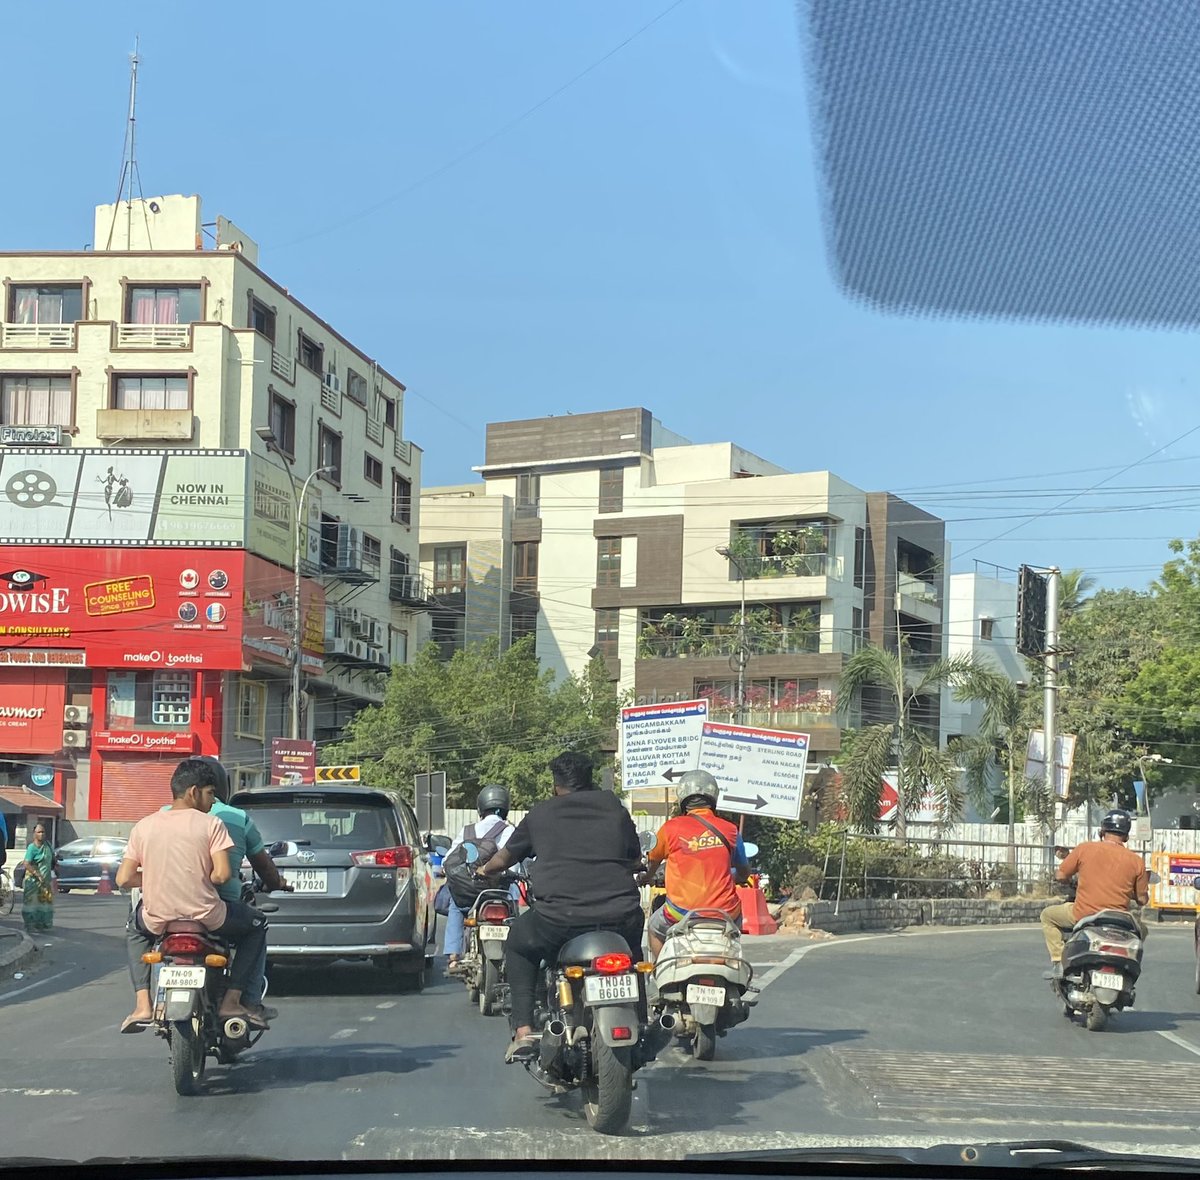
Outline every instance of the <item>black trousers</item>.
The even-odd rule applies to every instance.
[[[512,921],[505,945],[506,969],[511,994],[513,1027],[532,1026],[536,991],[542,962],[552,961],[562,946],[576,935],[599,929],[611,930],[621,935],[629,945],[635,960],[641,958],[644,915],[640,908],[620,920],[609,923],[590,923],[578,926],[562,926],[548,920],[535,906]]]

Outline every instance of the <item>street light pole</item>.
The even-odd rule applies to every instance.
[[[296,501],[295,512],[293,615],[292,620],[292,670],[291,735],[293,739],[300,739],[302,664],[302,637],[303,619],[301,607],[301,561],[305,529],[304,504],[312,481],[319,476],[328,473],[332,468],[322,467],[313,471],[305,480]]]

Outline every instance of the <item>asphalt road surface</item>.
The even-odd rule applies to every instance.
[[[745,940],[764,990],[753,1018],[718,1043],[717,1061],[697,1064],[673,1046],[639,1076],[631,1135],[605,1139],[587,1129],[575,1097],[550,1098],[519,1068],[502,1064],[507,1021],[480,1017],[460,984],[440,978],[421,994],[399,994],[385,972],[351,963],[331,970],[277,969],[270,1000],[282,1010],[273,1030],[232,1068],[210,1063],[202,1096],[181,1099],[172,1089],[165,1044],[151,1034],[120,1036],[115,1030],[132,1002],[124,966],[124,900],[74,894],[58,901],[57,925],[35,970],[0,981],[2,1156],[67,1158],[247,1155],[311,1159],[571,1156],[596,1159],[802,1144],[975,1142],[1019,1138],[1068,1138],[1120,1148],[1200,1153],[1200,999],[1194,992],[1190,925],[1153,927],[1136,1010],[1115,1016],[1106,1032],[1094,1034],[1065,1019],[1042,977],[1044,953],[1035,927],[919,931],[812,942],[780,937]]]

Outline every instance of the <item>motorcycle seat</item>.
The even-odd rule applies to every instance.
[[[193,920],[180,919],[167,922],[164,928],[164,933],[193,933],[207,936],[211,933],[203,923]]]
[[[1140,936],[1140,930],[1132,915],[1126,911],[1114,910],[1103,910],[1080,919],[1076,923],[1073,930],[1077,931],[1093,925],[1102,925],[1118,927]]]
[[[575,965],[586,966],[599,956],[613,953],[630,954],[630,948],[621,935],[611,931],[597,930],[578,935],[568,941],[558,952],[558,964],[563,965]]]

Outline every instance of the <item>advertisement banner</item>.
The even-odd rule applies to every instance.
[[[111,547],[0,547],[0,664],[13,665],[39,649],[80,653],[88,667],[123,669],[177,668],[231,670],[241,669],[245,553],[240,550],[183,550]]]
[[[311,740],[283,738],[272,738],[270,785],[297,785],[314,783],[316,775],[316,742]]]
[[[119,544],[124,545],[237,547],[245,544],[247,509],[247,453],[233,450],[50,449],[25,448],[0,452],[0,541],[54,546]]]
[[[247,663],[268,663],[289,667],[292,657],[292,600],[294,589],[294,573],[252,555],[246,555],[243,600],[244,621],[243,628]],[[309,579],[301,578],[301,644],[304,655],[303,667],[307,674],[323,674],[325,598],[322,586]]]
[[[299,486],[293,484],[290,473],[271,462],[255,457],[250,460],[251,488],[246,547],[261,555],[290,569],[293,563],[295,542],[294,515]],[[302,546],[302,559],[313,565],[319,564],[321,503],[317,481],[313,481],[305,497],[304,513],[307,525]]]
[[[92,734],[93,748],[99,751],[123,750],[145,752],[192,754],[197,751],[199,742],[198,736],[190,732],[181,732],[130,730],[99,730]]]
[[[6,754],[57,753],[63,746],[63,721],[66,692],[65,673],[46,670],[21,670],[7,673],[0,683],[0,747]]]

